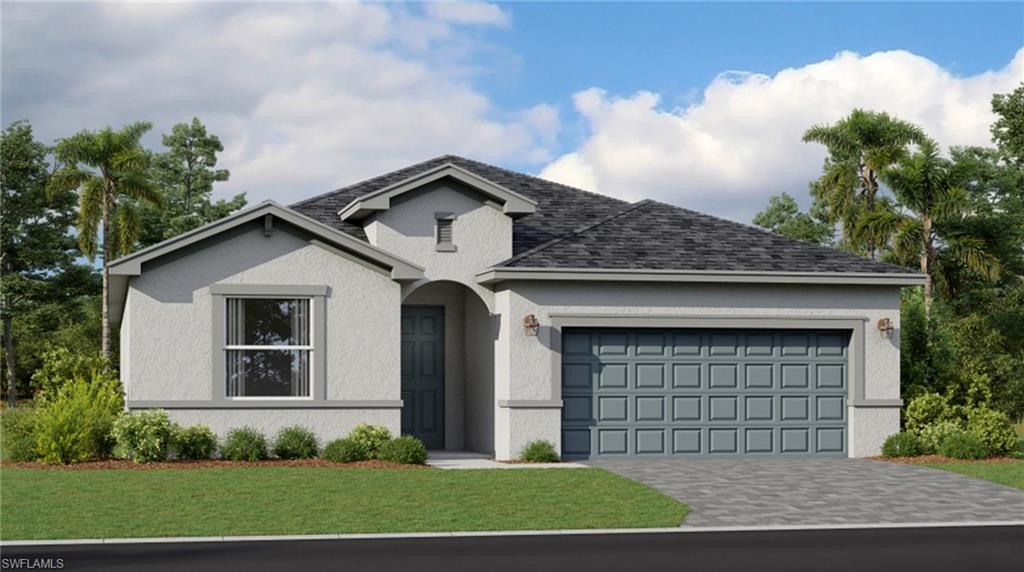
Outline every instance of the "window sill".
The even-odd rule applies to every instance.
[[[457,252],[457,246],[451,243],[441,243],[436,245],[436,252]]]
[[[195,400],[141,400],[129,401],[126,406],[130,409],[400,409],[403,405],[402,399],[390,400],[317,400],[305,398],[293,399],[249,399]]]

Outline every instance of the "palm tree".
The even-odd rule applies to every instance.
[[[822,176],[812,184],[812,192],[828,206],[829,223],[841,223],[843,240],[864,248],[873,259],[876,255],[878,242],[876,237],[870,235],[861,245],[853,236],[853,230],[861,218],[885,209],[885,203],[880,201],[878,195],[880,188],[879,175],[883,170],[905,157],[909,144],[918,144],[926,138],[923,130],[918,126],[883,113],[854,109],[851,114],[832,125],[814,125],[804,133],[803,141],[824,144],[829,152]]]
[[[951,162],[939,156],[938,145],[929,138],[918,143],[918,152],[901,159],[898,163],[882,172],[881,179],[894,193],[903,210],[880,211],[866,215],[859,222],[855,232],[859,239],[891,237],[890,254],[896,262],[917,263],[922,273],[928,274],[924,295],[926,312],[930,309],[933,298],[933,282],[945,291],[949,281],[946,277],[958,268],[965,268],[989,279],[996,279],[1000,270],[998,260],[988,251],[984,239],[955,231],[956,225],[968,213],[970,206],[968,194],[954,184]]]
[[[102,354],[109,360],[111,356],[111,344],[109,310],[109,261],[131,251],[140,231],[133,201],[142,200],[159,205],[159,198],[148,176],[149,156],[140,143],[140,138],[153,126],[147,122],[137,122],[126,125],[119,131],[106,128],[97,132],[83,131],[58,142],[55,151],[58,168],[48,183],[48,191],[54,194],[70,190],[79,189],[79,211],[76,225],[80,250],[91,260],[95,259],[99,241],[103,268],[102,277]]]

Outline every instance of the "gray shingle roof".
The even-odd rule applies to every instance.
[[[651,200],[630,204],[623,201],[451,155],[439,157],[291,205],[292,209],[365,240],[362,227],[340,220],[337,212],[354,199],[446,163],[452,163],[537,202],[537,212],[515,220],[513,228],[513,257],[497,266],[545,268],[581,268],[740,271],[912,273],[909,269],[867,259],[774,234],[760,229]]]

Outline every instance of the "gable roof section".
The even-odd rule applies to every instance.
[[[481,282],[490,283],[513,278],[546,279],[565,279],[573,275],[578,279],[721,281],[731,282],[748,281],[822,283],[836,282],[870,284],[921,284],[924,276],[906,268],[872,260],[782,236],[757,228],[646,199],[622,209],[618,212],[519,254],[477,277]]]
[[[403,194],[420,188],[431,183],[445,179],[453,179],[479,192],[500,204],[504,214],[511,216],[519,216],[534,213],[536,209],[536,202],[474,173],[449,162],[413,175],[406,179],[359,197],[340,210],[338,214],[342,220],[357,220],[375,212],[386,210],[391,207],[391,200]]]

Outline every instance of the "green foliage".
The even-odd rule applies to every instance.
[[[911,457],[919,456],[925,452],[920,439],[916,433],[905,431],[890,436],[886,440],[881,448],[882,456],[888,458]]]
[[[937,450],[940,455],[956,459],[966,460],[969,459],[982,459],[990,456],[990,452],[982,440],[977,436],[969,432],[961,430],[957,430],[950,433],[944,437]]]
[[[33,461],[38,457],[35,433],[36,421],[36,412],[34,408],[22,405],[16,409],[8,409],[0,413],[0,459],[18,462],[25,461]]]
[[[116,443],[115,452],[118,457],[129,459],[137,463],[163,461],[167,459],[174,437],[174,427],[165,411],[161,410],[147,410],[141,412],[121,415],[113,424],[112,435]]]
[[[985,446],[991,455],[1005,455],[1014,451],[1017,440],[1017,436],[1012,424],[1009,419],[1004,413],[981,407],[968,409],[966,428],[968,432],[979,439]]]
[[[264,460],[269,457],[268,452],[267,441],[263,434],[251,427],[240,427],[229,432],[222,449],[222,456],[226,459],[236,461],[255,461]]]
[[[994,94],[991,103],[993,112],[997,115],[997,119],[991,128],[993,140],[1007,161],[1024,169],[1024,82],[1009,94]]]
[[[905,411],[905,422],[907,430],[918,433],[927,426],[940,422],[953,420],[953,413],[947,398],[937,393],[925,393],[915,398],[907,404]]]
[[[200,460],[212,458],[216,450],[217,439],[210,427],[203,425],[185,427],[175,426],[172,439],[173,449],[178,459],[187,460]]]
[[[527,444],[519,457],[524,461],[542,463],[558,462],[560,458],[553,444],[545,440],[534,440]]]
[[[917,433],[924,453],[929,454],[936,453],[941,445],[949,435],[955,433],[964,431],[961,423],[951,420],[944,420],[932,423],[921,428]]]
[[[833,241],[834,227],[824,219],[826,215],[820,207],[820,203],[815,205],[820,208],[812,208],[810,213],[800,212],[799,207],[795,199],[785,192],[780,195],[772,196],[766,209],[756,214],[753,219],[754,224],[781,235],[815,244],[826,245]]]
[[[98,352],[94,354],[86,354],[73,352],[66,348],[60,347],[49,351],[42,356],[42,365],[31,375],[32,385],[41,391],[40,398],[45,399],[50,395],[54,395],[67,383],[72,380],[89,376],[94,371],[104,371],[108,365],[107,361]]]
[[[273,450],[275,455],[282,459],[311,459],[317,456],[319,447],[315,433],[298,425],[281,429],[276,438]]]
[[[123,409],[123,401],[119,384],[113,381],[103,372],[94,372],[90,379],[79,378],[65,385],[39,408],[36,427],[37,449],[42,460],[49,462],[72,463],[94,458],[108,457],[114,444],[110,436],[114,421]]]
[[[373,426],[363,423],[355,427],[348,437],[362,446],[365,450],[369,458],[378,458],[379,452],[383,444],[389,441],[393,437],[387,428],[380,426]]]
[[[414,464],[421,465],[425,463],[427,459],[427,451],[422,441],[410,435],[405,435],[400,437],[388,440],[381,445],[378,452],[378,457],[380,460],[403,464]]]
[[[324,448],[321,456],[328,461],[342,463],[349,463],[363,461],[369,459],[369,455],[362,443],[349,438],[341,438],[329,442]]]

